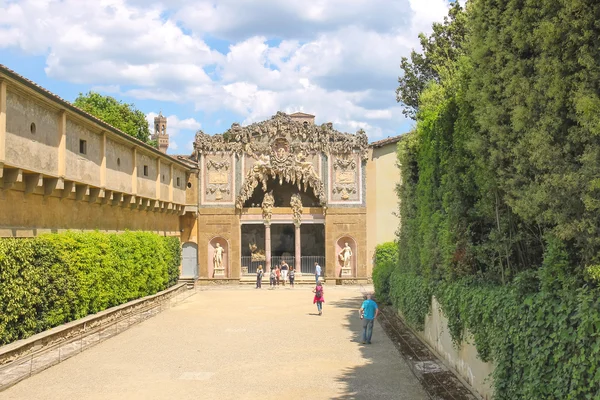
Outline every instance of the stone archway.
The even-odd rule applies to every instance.
[[[208,270],[208,276],[211,278],[225,278],[229,277],[229,250],[230,250],[228,241],[222,237],[213,237],[208,244],[208,258],[207,262]],[[218,268],[215,262],[215,256],[220,251],[221,259],[221,268]],[[223,250],[218,250],[219,247]]]
[[[296,185],[299,191],[307,191],[310,187],[322,207],[326,208],[326,197],[324,184],[316,172],[311,162],[307,161],[305,155],[301,152],[294,156],[285,152],[274,152],[271,156],[264,154],[259,156],[257,161],[245,177],[244,183],[236,200],[236,208],[242,209],[246,200],[250,199],[260,183],[264,192],[268,191],[268,180],[274,180],[279,181],[280,186],[284,182]],[[281,147],[278,149],[285,149]]]
[[[356,276],[357,254],[357,246],[356,242],[352,236],[346,235],[341,237],[336,241],[335,245],[336,257],[336,265],[335,276],[338,277],[345,278],[343,277],[351,278]],[[342,253],[347,246],[351,250],[351,256],[346,269],[344,266],[345,264]]]

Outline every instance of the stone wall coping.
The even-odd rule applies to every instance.
[[[0,347],[0,365],[2,364],[2,360],[8,355],[22,348],[33,345],[37,342],[49,341],[54,336],[58,336],[76,327],[100,320],[111,314],[116,313],[154,299],[176,292],[187,284],[181,283],[160,292],[113,307],[64,324],[36,334],[28,338],[19,340]]]

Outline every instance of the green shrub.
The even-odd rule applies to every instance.
[[[47,329],[126,302],[155,293],[175,284],[178,280],[181,252],[178,238],[161,236],[142,232],[126,232],[121,234],[83,233],[68,232],[63,234],[50,234],[31,239],[0,239],[0,344],[4,344],[33,335]]]
[[[390,302],[389,293],[391,274],[398,262],[398,245],[392,241],[376,246],[375,253],[375,263],[372,275],[375,290],[378,300],[384,302]]]

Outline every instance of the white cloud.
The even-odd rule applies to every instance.
[[[310,2],[271,0],[240,1],[236,0],[31,0],[0,0],[0,48],[18,48],[27,53],[47,56],[46,74],[56,79],[85,84],[109,93],[118,93],[139,99],[193,104],[197,110],[208,112],[233,111],[246,123],[268,118],[279,110],[291,112],[301,110],[315,114],[320,122],[332,121],[341,130],[365,129],[373,139],[393,133],[405,120],[394,98],[400,60],[418,45],[418,32],[429,31],[432,21],[441,21],[448,8],[447,0],[318,0]],[[176,136],[180,130],[197,130],[201,124],[194,119],[182,119],[174,115],[168,117],[168,133]],[[226,51],[214,43],[213,37],[232,41]],[[147,116],[152,127],[153,113]]]

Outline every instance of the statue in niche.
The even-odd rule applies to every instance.
[[[217,243],[215,249],[214,247],[213,263],[214,269],[217,270],[223,269],[223,257],[224,249],[225,248],[221,247],[220,243]]]
[[[353,254],[351,249],[348,243],[345,243],[345,245],[341,252],[339,254],[340,261],[342,261],[344,270],[345,269],[347,269],[351,268],[351,259]]]

